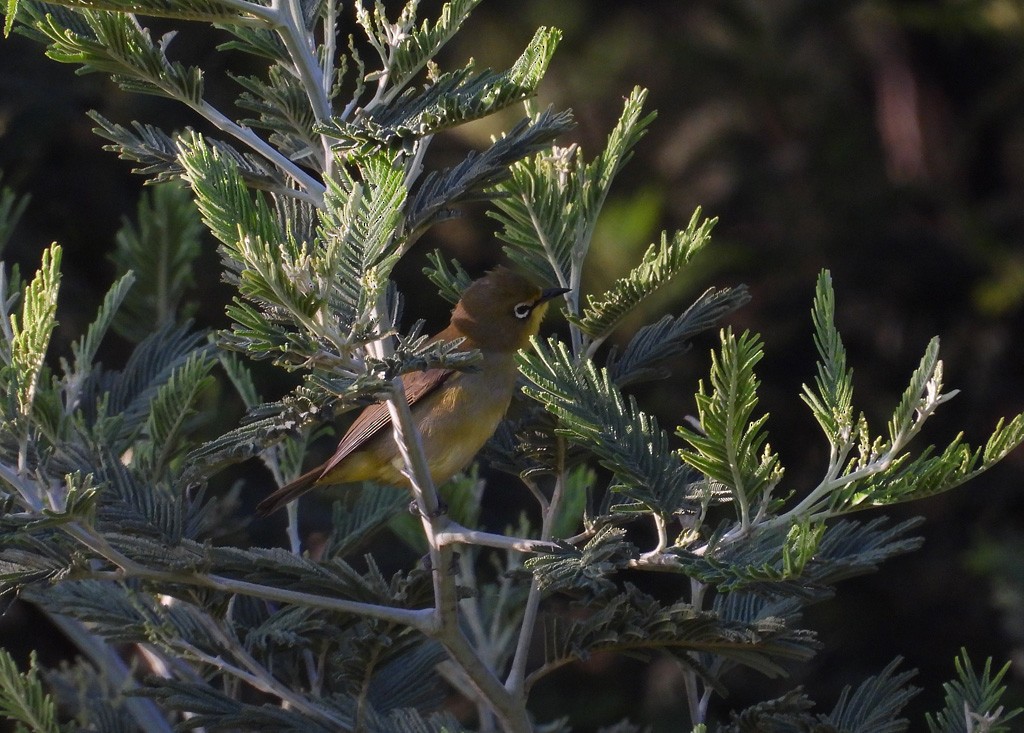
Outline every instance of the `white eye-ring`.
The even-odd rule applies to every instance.
[[[534,304],[528,301],[516,304],[513,309],[513,313],[517,319],[524,319],[528,317],[534,308]]]

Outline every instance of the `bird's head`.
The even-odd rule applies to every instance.
[[[464,292],[452,314],[451,327],[459,335],[467,337],[474,347],[494,351],[514,351],[527,346],[530,337],[536,335],[550,300],[568,291],[564,288],[541,289],[521,275],[505,267],[498,267],[472,283]]]

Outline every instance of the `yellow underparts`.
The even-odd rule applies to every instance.
[[[455,374],[435,392],[416,403],[411,410],[418,428],[434,485],[442,484],[468,465],[490,437],[507,409],[511,396],[511,387],[506,383],[515,378],[515,371],[501,370],[500,374],[491,373],[489,378],[478,372]],[[348,456],[331,472],[316,482],[322,485],[366,481],[408,487],[409,483],[403,474],[404,461],[395,442],[392,430],[387,428],[376,435],[361,448]]]

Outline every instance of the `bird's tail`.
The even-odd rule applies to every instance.
[[[257,505],[256,511],[259,516],[267,516],[275,512],[290,502],[313,488],[316,481],[321,477],[322,467],[317,467],[275,491]]]

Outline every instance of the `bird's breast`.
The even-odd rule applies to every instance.
[[[485,369],[477,372],[461,372],[450,377],[442,388],[427,398],[424,405],[417,404],[413,412],[422,438],[424,450],[435,483],[442,483],[467,466],[493,433],[508,408],[515,382],[514,365],[511,372]]]

